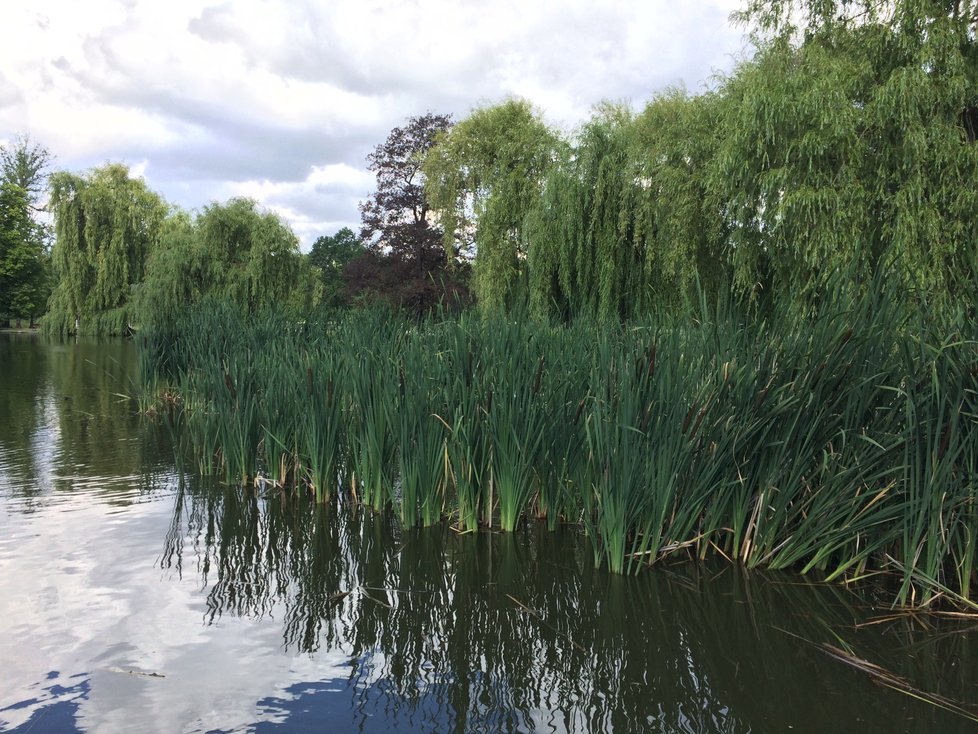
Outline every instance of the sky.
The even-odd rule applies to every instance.
[[[398,0],[166,0],[11,0],[7,0],[0,25],[0,145],[26,133],[53,153],[56,169],[80,172],[108,162],[123,162],[169,202],[191,211],[236,196],[248,196],[279,215],[294,229],[306,251],[316,238],[347,226],[359,230],[359,204],[374,190],[375,178],[366,168],[365,156],[409,117],[431,111],[464,119],[473,109],[517,95],[534,103],[549,124],[571,133],[602,100],[627,101],[637,109],[668,86],[683,85],[693,93],[705,89],[717,72],[729,71],[746,50],[743,32],[728,20],[741,0]]]

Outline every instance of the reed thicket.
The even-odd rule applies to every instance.
[[[325,312],[298,324],[274,313],[245,319],[218,304],[189,313],[171,330],[143,338],[144,379],[162,397],[158,410],[173,430],[178,451],[204,474],[222,474],[231,482],[261,482],[315,493],[317,498],[395,509],[404,527],[451,521],[462,531],[486,526],[511,532],[528,518],[580,523],[592,541],[595,561],[620,574],[677,554],[724,557],[749,567],[794,568],[836,579],[887,573],[899,580],[894,602],[922,606],[943,598],[974,605],[978,522],[978,344],[974,320],[966,315],[929,318],[893,297],[842,300],[816,317],[746,318],[732,309],[699,307],[695,316],[666,316],[631,324],[578,322],[558,328],[535,321],[470,313],[418,322],[374,311]]]

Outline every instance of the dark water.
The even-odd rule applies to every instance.
[[[585,731],[654,732],[962,732],[978,730],[976,722],[882,684],[878,679],[830,656],[823,644],[845,649],[910,685],[973,709],[978,699],[978,635],[967,621],[887,617],[890,611],[868,592],[815,584],[793,575],[747,574],[732,567],[668,566],[631,578],[614,578],[592,567],[590,550],[577,531],[458,535],[448,527],[405,533],[390,518],[278,496],[267,497],[177,476],[164,436],[137,418],[126,398],[136,355],[127,343],[59,345],[0,333],[0,730],[22,732]]]

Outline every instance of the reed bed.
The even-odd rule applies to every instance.
[[[595,563],[622,574],[678,554],[698,557],[721,556],[749,567],[794,568],[833,579],[855,579],[883,572],[895,580],[893,602],[922,607],[942,601],[974,607],[978,546],[978,343],[974,319],[965,314],[938,319],[910,309],[897,297],[840,298],[817,317],[746,318],[734,309],[700,304],[694,316],[664,316],[637,324],[575,323],[563,326],[470,313],[418,322],[380,311],[322,312],[297,325],[272,312],[246,320],[218,303],[188,314],[169,332],[146,335],[142,379],[161,397],[155,411],[171,425],[180,457],[203,474],[223,476],[231,482],[314,492],[317,498],[395,510],[404,528],[450,521],[462,532],[489,526],[512,532],[528,519],[581,524],[592,541]]]

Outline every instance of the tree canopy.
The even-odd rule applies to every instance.
[[[160,196],[148,189],[144,181],[130,177],[128,167],[118,164],[109,164],[81,175],[62,172],[51,175],[51,207],[55,222],[55,241],[52,257],[57,283],[51,298],[45,328],[58,333],[86,332],[95,333],[122,333],[133,322],[130,301],[133,288],[144,276],[146,258],[157,242],[167,209]]]
[[[429,113],[409,118],[405,126],[393,128],[385,142],[379,145],[367,157],[368,169],[376,174],[377,189],[366,202],[361,204],[362,225],[361,240],[379,253],[412,263],[418,274],[422,275],[439,265],[444,260],[441,229],[434,225],[429,215],[430,210],[425,192],[425,178],[421,165],[438,135],[451,127],[451,116]]]
[[[0,146],[0,276],[0,318],[26,319],[31,322],[42,312],[49,294],[49,274],[50,266],[48,248],[49,228],[42,217],[42,198],[52,157],[49,151],[26,136],[19,136],[10,145]]]
[[[140,325],[149,327],[169,324],[179,311],[208,297],[217,298],[235,304],[245,312],[252,313],[274,305],[294,314],[304,313],[315,303],[321,290],[315,272],[301,255],[296,237],[277,215],[260,209],[254,200],[236,198],[222,204],[215,203],[208,206],[195,218],[184,212],[177,212],[162,224],[159,244],[150,254],[144,281],[138,286],[135,300],[137,321]]]
[[[469,239],[475,248],[475,291],[485,309],[508,308],[527,300],[536,316],[567,318],[582,314],[621,318],[686,302],[699,291],[711,296],[729,289],[749,307],[810,313],[824,305],[830,283],[861,292],[874,282],[941,310],[978,299],[978,46],[976,42],[976,2],[749,0],[739,19],[750,25],[757,52],[710,90],[694,96],[676,88],[659,94],[636,116],[627,105],[602,104],[575,134],[565,139],[547,128],[527,103],[513,100],[476,111],[441,137],[425,162],[430,199],[444,224],[446,246]]]
[[[527,213],[538,203],[547,173],[559,154],[560,140],[527,101],[511,99],[497,105],[476,110],[470,116],[439,136],[437,143],[424,162],[428,195],[432,205],[438,212],[444,232],[444,247],[451,255],[472,244],[475,250],[474,271],[474,291],[481,305],[490,310],[503,309],[524,296],[520,286],[522,270],[521,262],[526,256],[524,229]]]
[[[364,246],[353,231],[347,227],[343,227],[332,236],[322,235],[314,242],[308,257],[309,264],[319,269],[322,286],[321,304],[331,306],[339,306],[345,301],[343,270],[350,261],[364,253]]]

